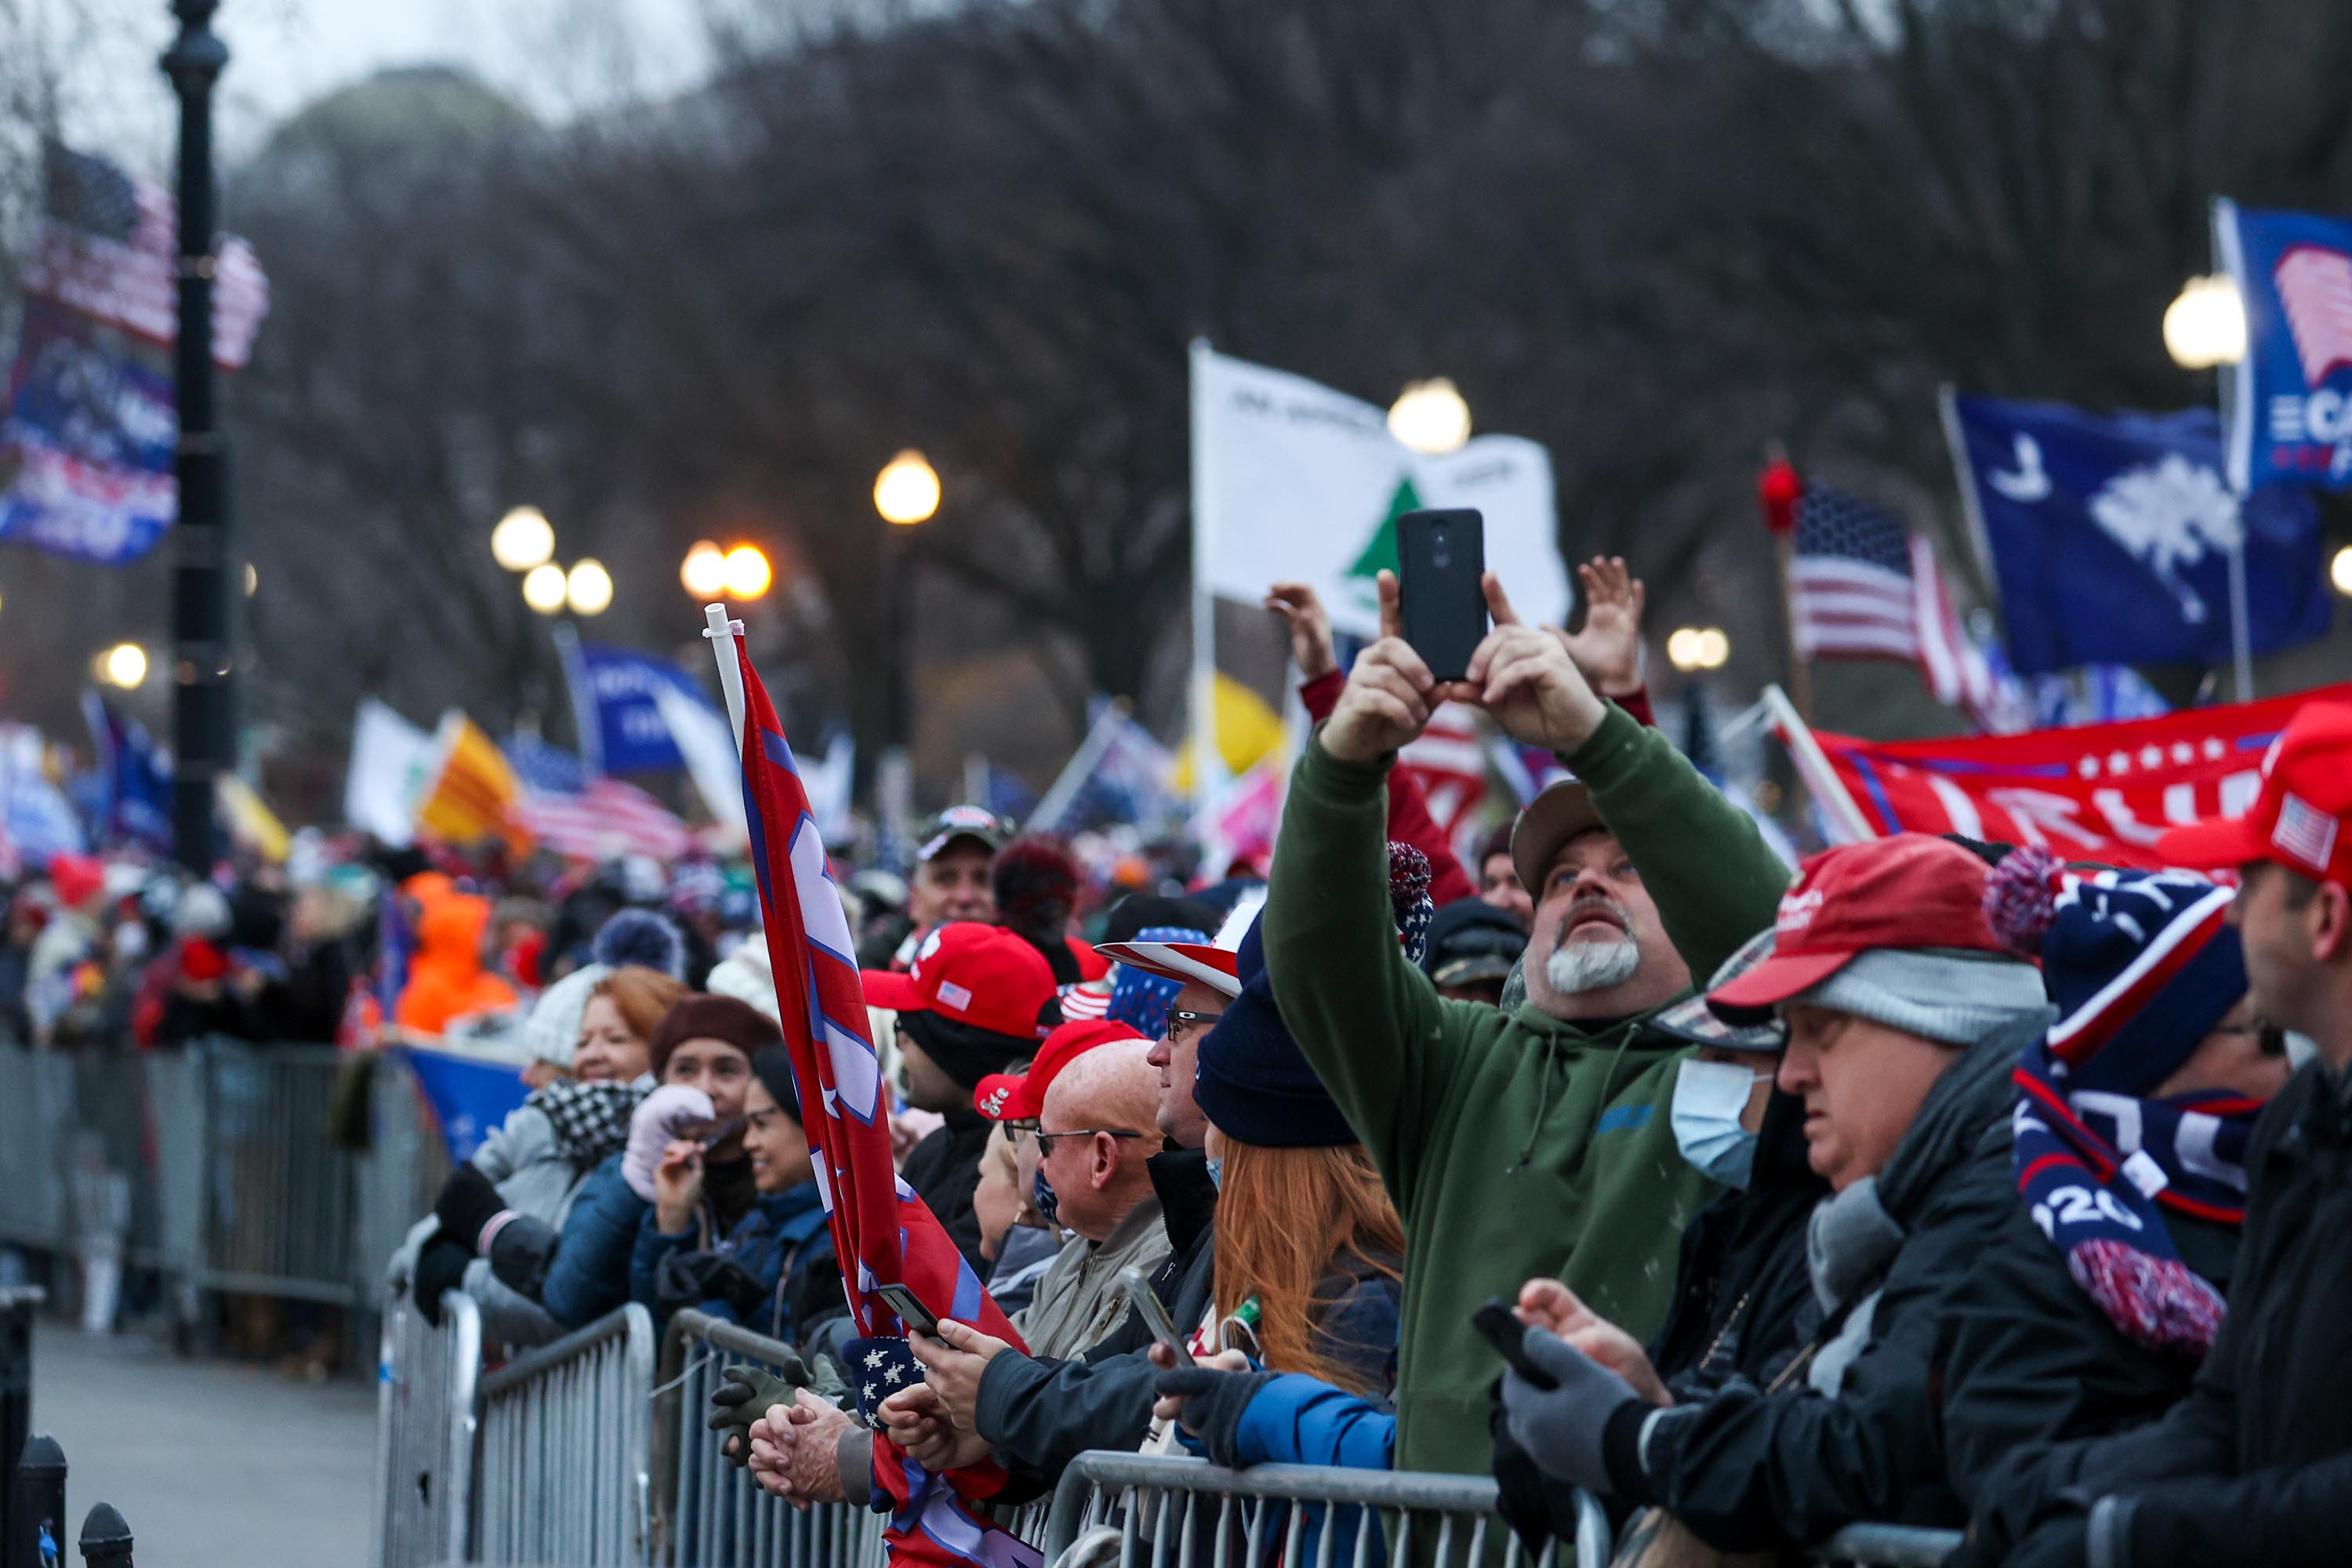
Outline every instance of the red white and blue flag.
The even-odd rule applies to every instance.
[[[762,685],[740,643],[735,645],[745,700],[741,752],[747,823],[785,1040],[803,1110],[822,1109],[806,1119],[815,1173],[844,1270],[846,1300],[862,1336],[904,1336],[906,1326],[877,1291],[902,1284],[932,1312],[1022,1347],[1024,1342],[924,1203],[898,1177],[891,1152],[880,1058],[872,1040],[851,934],[797,764]],[[874,1483],[894,1506],[885,1537],[893,1564],[944,1568],[1039,1568],[1041,1555],[972,1512],[968,1505],[1002,1489],[1003,1470],[992,1462],[940,1476],[921,1469],[881,1433],[875,1434]]]

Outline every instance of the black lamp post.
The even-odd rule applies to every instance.
[[[159,61],[179,98],[181,117],[177,189],[178,234],[175,390],[179,428],[175,461],[178,502],[173,574],[174,800],[173,816],[174,858],[199,877],[209,873],[215,858],[215,784],[217,775],[234,766],[234,561],[225,442],[217,427],[213,357],[213,286],[217,259],[212,136],[212,92],[229,54],[209,26],[218,0],[172,0],[181,31]]]

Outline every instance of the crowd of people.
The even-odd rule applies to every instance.
[[[2157,872],[2062,862],[2042,848],[1904,834],[1825,850],[1792,869],[1649,721],[1639,658],[1639,590],[1616,562],[1583,567],[1592,613],[1579,634],[1523,624],[1490,576],[1491,631],[1460,679],[1439,681],[1392,626],[1342,672],[1311,593],[1276,588],[1317,726],[1296,767],[1268,874],[1102,894],[1062,847],[960,805],[927,825],[907,879],[843,875],[869,1005],[896,1077],[890,1134],[900,1174],[1012,1318],[1019,1346],[951,1316],[908,1335],[921,1376],[861,1409],[843,1370],[851,1321],[755,905],[721,873],[653,890],[610,868],[535,900],[489,899],[444,867],[376,867],[395,916],[328,876],[294,889],[177,891],[63,868],[47,900],[12,907],[0,995],[36,1037],[69,1041],[77,1005],[114,1008],[144,1040],[346,1026],[393,918],[414,938],[392,1026],[473,1035],[518,1061],[530,1098],[453,1175],[393,1267],[424,1312],[468,1294],[498,1353],[546,1342],[632,1300],[662,1321],[691,1307],[793,1346],[785,1375],[732,1377],[710,1417],[727,1456],[792,1503],[874,1501],[877,1432],[926,1468],[1001,1475],[1000,1505],[1041,1498],[1087,1449],[1495,1476],[1507,1520],[1532,1548],[1574,1536],[1580,1491],[1611,1509],[1626,1563],[1791,1560],[1862,1521],[1965,1529],[1958,1563],[2133,1567],[2338,1562],[2352,1505],[2352,1414],[2332,1394],[2347,1363],[2352,1142],[2352,707],[2306,704],[2276,742],[2242,815],[2172,827]],[[1570,773],[1463,855],[1394,760],[1445,700],[1469,703]],[[77,981],[61,1008],[42,945],[58,921],[133,965],[138,984]]]

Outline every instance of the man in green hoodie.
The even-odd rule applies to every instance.
[[[1406,1227],[1395,1468],[1484,1474],[1491,1458],[1487,1391],[1501,1363],[1471,1326],[1471,1313],[1490,1296],[1510,1300],[1531,1274],[1561,1278],[1589,1304],[1640,1338],[1654,1332],[1671,1296],[1681,1229],[1716,1189],[1678,1153],[1666,1114],[1682,1047],[1650,1021],[1771,920],[1790,876],[1748,820],[1665,742],[1592,691],[1557,633],[1521,624],[1491,573],[1484,584],[1495,625],[1460,681],[1439,682],[1396,631],[1394,580],[1381,574],[1383,637],[1366,649],[1293,775],[1264,925],[1269,971],[1284,1020],[1377,1162]],[[1444,1000],[1399,948],[1386,895],[1385,776],[1397,752],[1448,699],[1482,706],[1515,740],[1555,752],[1578,782],[1554,785],[1527,809],[1513,834],[1513,858],[1538,906],[1524,965],[1529,998],[1513,1016],[1481,1004]]]

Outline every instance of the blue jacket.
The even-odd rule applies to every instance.
[[[741,1311],[737,1302],[716,1296],[692,1303],[701,1311],[793,1343],[810,1317],[842,1300],[831,1234],[814,1180],[761,1198],[712,1252],[735,1263],[757,1287],[764,1304],[756,1311]],[[629,1296],[654,1313],[657,1334],[666,1330],[667,1317],[682,1303],[660,1299],[659,1272],[665,1258],[693,1248],[699,1233],[695,1226],[675,1234],[660,1231],[654,1209],[646,1208],[636,1233],[629,1269]]]
[[[1380,1469],[1391,1468],[1396,1415],[1353,1394],[1301,1373],[1281,1373],[1260,1390],[1245,1405],[1234,1436],[1241,1464],[1283,1463]]]
[[[577,1329],[622,1306],[629,1298],[631,1250],[642,1223],[653,1206],[636,1195],[621,1175],[621,1154],[615,1152],[597,1166],[583,1183],[563,1225],[560,1241],[541,1292],[541,1304],[567,1329]]]

